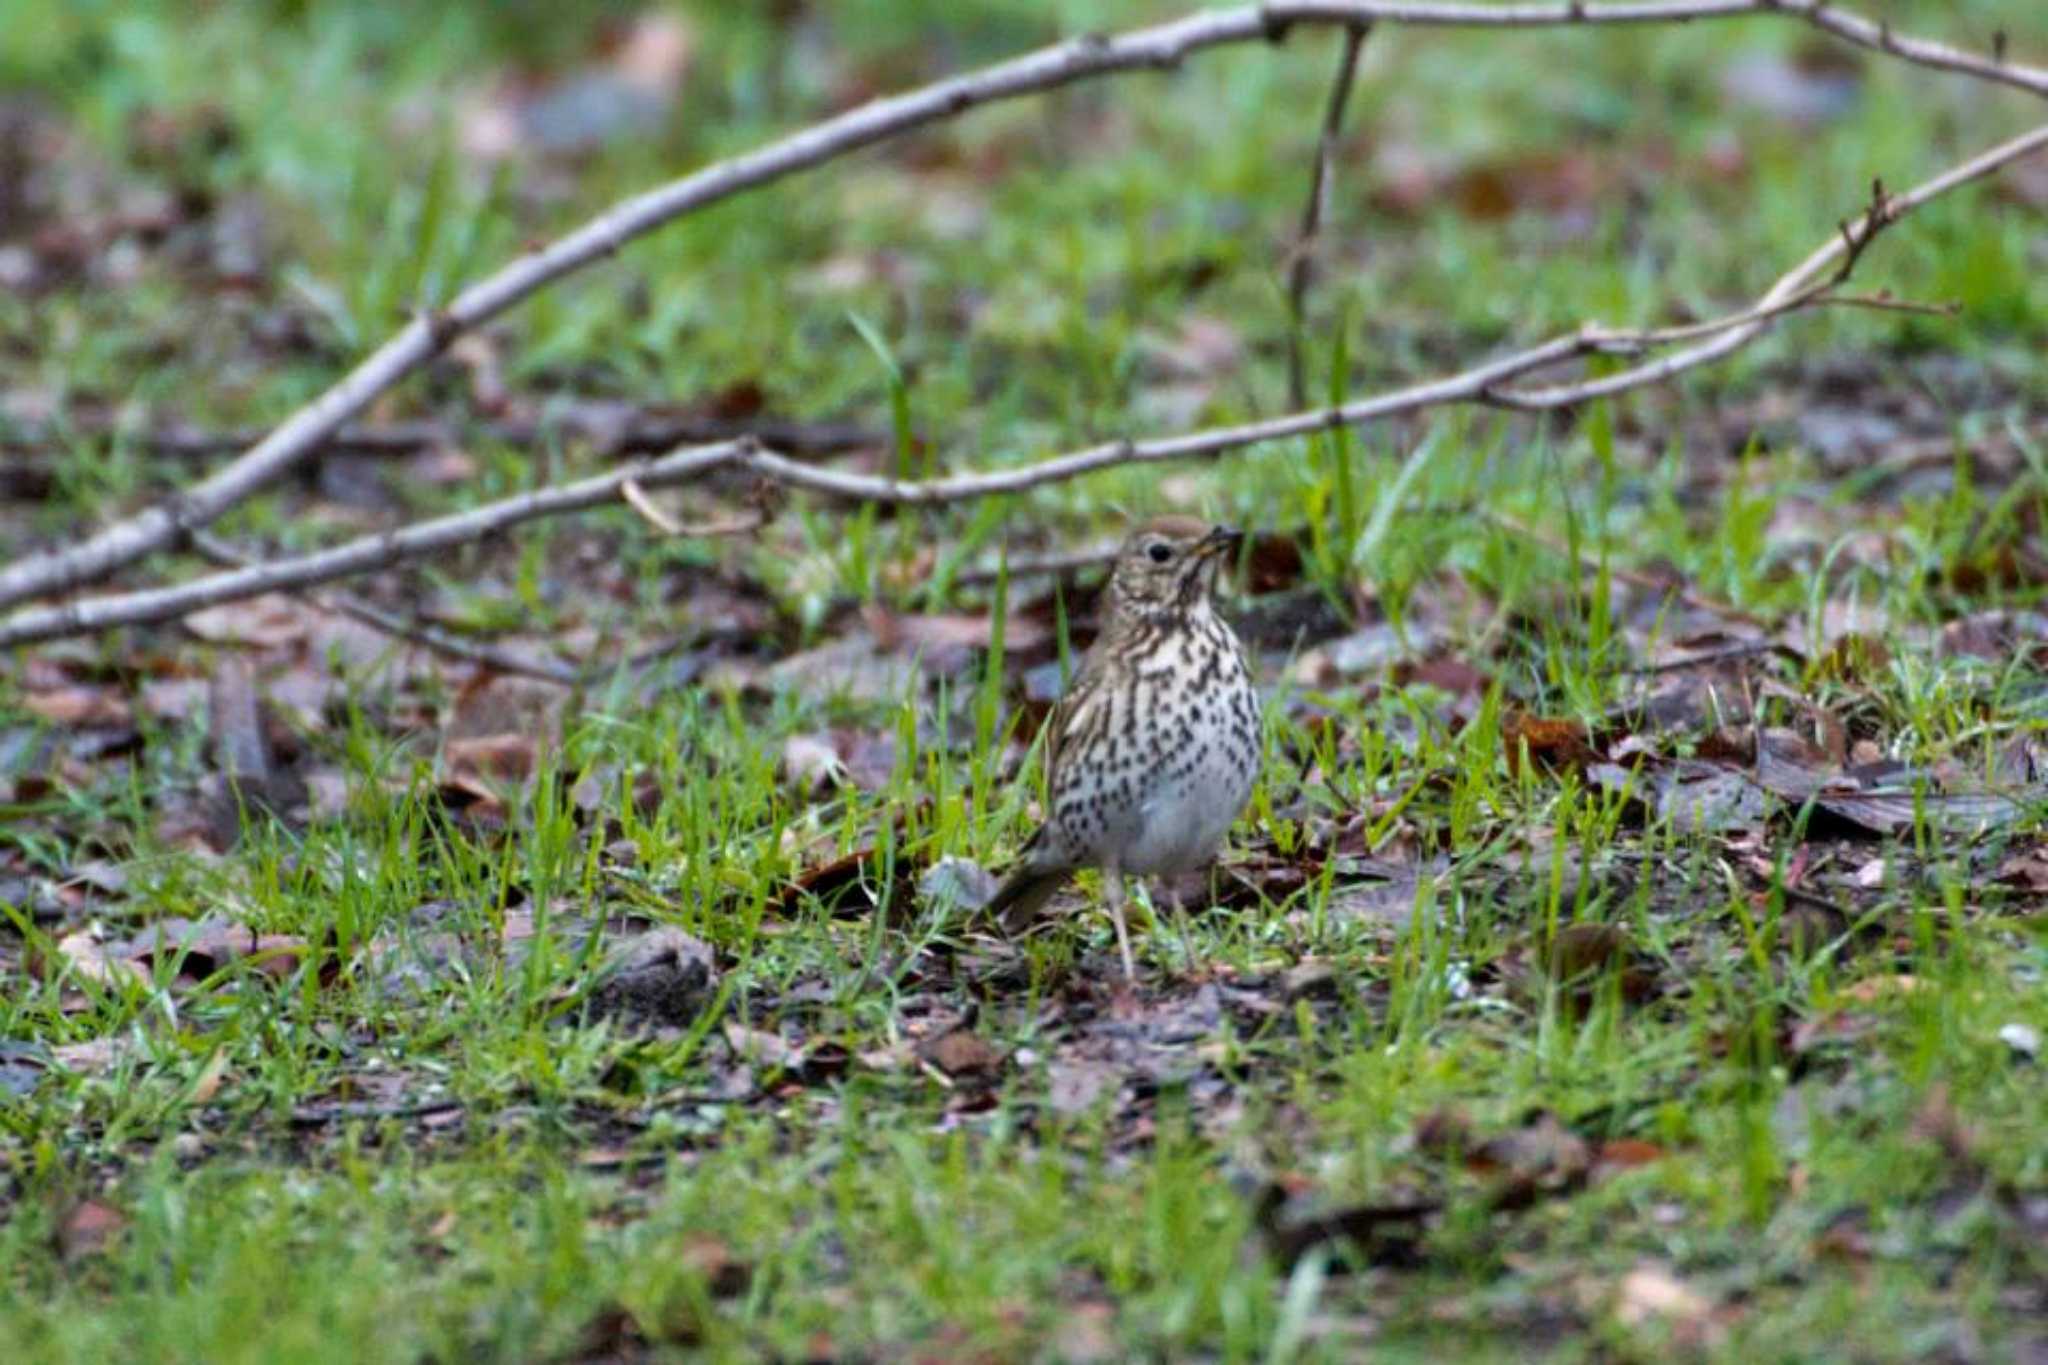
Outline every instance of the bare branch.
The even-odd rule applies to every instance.
[[[894,503],[939,504],[1015,493],[1116,465],[1191,458],[1450,404],[1490,404],[1522,409],[1553,409],[1656,383],[1737,350],[1786,313],[1823,304],[1879,231],[1925,203],[2048,146],[2046,123],[1899,195],[1876,195],[1871,209],[1785,274],[1751,307],[1706,323],[1633,332],[1588,327],[1442,378],[1331,408],[1152,440],[1111,442],[1015,468],[978,471],[925,481],[907,481],[806,464],[744,440],[682,450],[657,460],[637,462],[573,484],[528,494],[310,554],[168,587],[87,599],[58,607],[23,610],[0,621],[0,647],[171,618],[208,605],[274,590],[306,587],[479,538],[527,520],[573,512],[616,499],[627,482],[647,487],[691,481],[721,467],[744,467],[774,483],[849,499]],[[1648,348],[1703,335],[1708,339],[1609,375],[1545,388],[1507,388],[1510,382],[1586,355],[1629,347]]]
[[[1288,341],[1289,391],[1291,404],[1298,409],[1308,406],[1303,341],[1307,298],[1314,271],[1314,260],[1321,223],[1327,208],[1331,166],[1363,44],[1371,32],[1368,24],[1346,29],[1343,48],[1319,136],[1310,187],[1292,259],[1289,283],[1290,328]]]
[[[689,213],[919,127],[959,116],[969,109],[1119,72],[1172,68],[1188,55],[1219,45],[1270,39],[1295,23],[1358,25],[1380,22],[1450,27],[1499,28],[1615,23],[1641,24],[1754,15],[1796,16],[1842,39],[1919,64],[1959,72],[2048,96],[2048,70],[1964,52],[1940,43],[1900,36],[1869,20],[1815,0],[1633,0],[1611,4],[1565,3],[1481,4],[1423,0],[1269,0],[1263,4],[1205,13],[1116,36],[1091,35],[866,105],[634,197],[464,290],[440,309],[423,312],[324,393],[235,460],[182,492],[73,545],[0,568],[0,607],[97,580],[205,526],[297,465],[368,404],[460,336],[556,280]]]
[[[630,479],[648,487],[684,482],[735,460],[751,443],[730,442],[681,450],[657,459],[636,461],[583,480],[490,503],[479,508],[364,537],[304,556],[267,562],[167,587],[79,600],[54,607],[20,611],[0,622],[0,645],[92,632],[115,626],[170,619],[210,605],[270,592],[302,589],[486,537],[526,521],[582,510],[619,499],[621,484]]]
[[[2042,125],[1990,149],[1899,196],[1887,197],[1842,235],[1833,238],[1780,278],[1758,302],[1752,317],[1706,341],[1646,363],[1581,383],[1495,395],[1496,399],[1518,408],[1541,409],[1567,406],[1664,380],[1679,372],[1713,361],[1749,343],[1784,311],[1784,305],[1818,281],[1838,259],[1850,265],[1862,247],[1849,245],[1860,238],[1865,246],[1874,230],[1957,188],[1973,182],[2022,157],[2048,149],[2048,125]],[[1838,268],[1832,276],[1837,284],[1847,279]]]

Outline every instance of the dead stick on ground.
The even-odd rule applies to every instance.
[[[1118,465],[1196,457],[1450,404],[1488,404],[1526,411],[1560,408],[1659,382],[1738,350],[1790,312],[1822,305],[1878,234],[1921,205],[2048,146],[2048,125],[2044,123],[1898,196],[1875,192],[1872,207],[1780,278],[1755,305],[1717,320],[1677,328],[1628,331],[1590,326],[1453,375],[1325,409],[1141,442],[1116,441],[1015,468],[979,471],[924,481],[905,481],[806,464],[740,441],[682,450],[656,460],[639,461],[572,484],[541,490],[303,556],[165,587],[74,601],[60,606],[22,610],[0,621],[0,647],[177,617],[198,608],[265,592],[304,588],[473,540],[531,519],[579,511],[618,499],[628,479],[645,488],[687,482],[722,467],[744,468],[776,484],[848,499],[901,504],[940,504],[1014,493]],[[1504,387],[1516,380],[1592,354],[1635,351],[1682,340],[1691,345],[1596,378],[1538,388]]]
[[[1658,23],[1768,15],[1800,19],[1843,40],[1914,63],[1971,75],[2048,97],[2048,70],[2009,61],[2002,44],[1990,57],[1911,37],[1822,0],[1637,0],[1484,6],[1453,0],[1267,0],[1259,5],[1207,12],[1118,35],[1091,34],[996,65],[876,101],[629,199],[459,293],[445,308],[423,312],[313,402],[301,408],[250,450],[188,489],[61,549],[22,559],[0,571],[0,607],[75,589],[176,544],[187,532],[207,525],[308,458],[333,432],[459,337],[554,281],[605,257],[660,226],[755,188],[988,103],[1035,94],[1111,73],[1176,67],[1187,56],[1214,46],[1282,38],[1291,25],[1395,23],[1420,26],[1488,28]]]
[[[1290,328],[1288,350],[1290,403],[1296,410],[1308,406],[1304,350],[1305,315],[1321,224],[1327,210],[1332,162],[1363,45],[1371,30],[1370,24],[1348,28],[1317,145],[1310,188],[1291,262],[1289,285]]]

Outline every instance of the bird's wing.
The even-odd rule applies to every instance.
[[[1100,644],[1085,655],[1070,684],[1049,713],[1042,729],[1045,734],[1044,757],[1049,792],[1057,791],[1064,757],[1075,750],[1074,739],[1099,722],[1096,718],[1107,699],[1102,683],[1103,671],[1099,664]]]

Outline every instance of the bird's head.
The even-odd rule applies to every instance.
[[[1180,616],[1207,610],[1222,565],[1244,539],[1239,531],[1187,517],[1167,516],[1150,519],[1134,529],[1119,549],[1109,589],[1111,608],[1117,616],[1133,620]]]

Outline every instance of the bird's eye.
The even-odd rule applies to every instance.
[[[1168,545],[1162,542],[1154,542],[1149,547],[1147,552],[1151,560],[1156,563],[1164,564],[1172,558],[1172,550]]]

